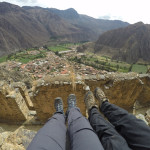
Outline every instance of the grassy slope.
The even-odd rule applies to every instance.
[[[148,69],[146,65],[144,65],[134,64],[132,67],[132,72],[142,73],[146,73]]]

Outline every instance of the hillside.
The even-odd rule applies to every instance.
[[[65,19],[61,16],[48,9],[44,8],[36,7],[21,7],[8,3],[4,2],[0,2],[0,56],[12,53],[12,52],[17,51],[23,48],[35,47],[36,46],[41,46],[50,41],[56,41],[75,42],[90,41],[95,40],[99,33],[98,29],[99,30],[100,30],[105,26],[99,26],[100,29],[94,27],[96,26],[89,26],[89,27],[85,24],[80,26],[78,22],[78,25],[73,23],[73,21],[72,22]],[[70,14],[70,11],[66,10],[66,15]],[[82,16],[80,15],[79,15],[76,11],[76,16]],[[124,22],[120,25],[124,27]],[[70,21],[75,19],[72,19],[70,16]],[[98,31],[97,32],[93,31],[93,29]],[[107,30],[111,29],[112,28],[108,28]],[[87,18],[87,20],[88,24],[89,22]],[[128,24],[126,23],[125,23],[126,26]],[[85,16],[88,18],[91,18],[89,17]],[[115,26],[117,27],[117,23]],[[97,19],[92,19],[95,20]]]
[[[46,9],[38,7],[23,7],[31,16],[40,22],[50,35],[50,39],[57,39],[62,41],[77,42],[83,41],[90,40],[90,36],[89,33],[84,31],[83,29],[76,27],[70,23],[66,21],[62,18],[58,16],[58,15],[48,11]]]
[[[0,55],[8,54],[14,51],[19,49],[26,48],[42,44],[45,41],[49,38],[48,32],[46,30],[39,21],[30,16],[30,14],[23,9],[18,6],[7,3],[3,2],[5,3],[0,3]]]
[[[65,10],[60,10],[52,8],[47,8],[47,10],[56,14],[67,21],[68,22],[72,24],[77,27],[84,29],[88,32],[90,32],[91,40],[88,41],[96,41],[100,34],[104,33],[106,31],[122,27],[125,27],[129,25],[129,23],[117,20],[109,20],[97,19],[90,17],[86,15],[78,14],[77,11],[72,8]]]
[[[101,35],[95,45],[95,53],[109,54],[110,55],[115,59],[117,60],[121,60],[125,61],[129,63],[135,63],[138,61],[144,61],[149,62],[150,60],[150,25],[146,24],[141,23],[143,22],[138,22],[138,23],[131,25],[130,25],[127,27],[109,31]]]
[[[39,8],[33,10],[27,11],[24,9],[18,6],[7,3],[0,3],[1,10],[0,19],[0,32],[1,30],[0,41],[1,44],[0,49],[0,55],[8,54],[15,51],[23,48],[27,48],[35,46],[44,45],[44,43],[50,40],[50,39],[59,38],[63,39],[65,42],[65,40],[77,42],[79,39],[79,41],[86,40],[81,38],[82,34],[85,38],[86,37],[79,28],[77,28],[70,24],[66,22],[58,16],[45,10],[43,10]]]

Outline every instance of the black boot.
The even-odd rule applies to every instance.
[[[68,97],[68,110],[72,108],[76,107],[76,98],[75,94],[70,94]]]
[[[64,114],[63,107],[63,102],[61,97],[57,97],[56,99],[55,97],[54,107],[55,105],[56,112],[60,112],[60,113]]]

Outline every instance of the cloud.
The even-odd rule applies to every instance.
[[[38,0],[0,0],[0,2],[4,2],[4,1],[9,3],[16,4],[20,6],[29,5],[34,6],[32,5],[37,5],[38,4]]]
[[[22,3],[37,3],[37,0],[21,0]],[[18,2],[20,2],[20,0],[15,0]]]
[[[103,16],[100,16],[99,19],[103,19],[110,20],[111,18],[111,16],[107,15]]]
[[[115,16],[109,15],[106,15],[98,17],[99,19],[112,20],[122,20],[122,17],[120,16]]]
[[[0,2],[5,1],[11,3],[37,3],[37,0],[0,0]]]

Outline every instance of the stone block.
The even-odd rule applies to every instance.
[[[9,90],[10,89],[6,86],[5,88],[1,89],[0,94],[0,122],[12,123],[16,123],[15,124],[24,122],[27,118],[28,116],[28,112],[29,110],[26,104],[24,99],[20,93],[21,92],[17,92],[16,94],[15,88],[13,91],[13,89]]]

